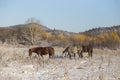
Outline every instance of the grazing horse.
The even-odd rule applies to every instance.
[[[35,54],[36,52],[39,57],[41,56],[43,59],[43,55],[45,55],[49,54],[49,58],[53,58],[54,56],[54,48],[50,47],[33,47],[35,48],[30,48],[29,50],[29,54],[30,58],[33,52],[34,52]]]
[[[85,45],[87,46],[83,45],[82,48],[82,50],[80,51],[78,51],[80,57],[83,58],[83,52],[88,52],[88,56],[91,57],[92,57],[93,49],[94,48],[90,45]]]
[[[78,49],[76,46],[69,46],[66,48],[65,49],[62,53],[63,58],[65,53],[65,56],[68,55],[66,53],[68,53],[70,60],[73,53],[75,59],[76,53],[78,53]],[[78,55],[79,55],[80,54],[78,54]]]

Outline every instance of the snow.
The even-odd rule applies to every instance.
[[[84,58],[76,59],[78,58],[70,60],[68,57],[64,58],[60,57],[62,56],[61,51],[62,53],[62,49],[59,49],[59,51],[55,48],[57,58],[56,56],[55,59],[48,59],[48,57],[46,57],[45,62],[43,65],[42,61],[38,61],[37,57],[30,59],[28,56],[28,48],[7,48],[6,52],[4,47],[1,47],[0,52],[0,57],[1,55],[0,62],[0,80],[119,80],[120,78],[120,57],[119,50],[116,50],[114,54],[112,50],[104,49],[106,50],[94,49],[93,57],[91,58],[84,56]]]

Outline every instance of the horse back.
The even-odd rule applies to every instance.
[[[93,51],[93,47],[89,45],[85,46],[82,46],[82,51],[85,52],[92,52]]]

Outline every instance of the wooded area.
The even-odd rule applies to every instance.
[[[117,31],[113,31],[105,32],[95,36],[89,35],[84,33],[80,33],[71,35],[67,35],[61,32],[60,33],[56,33],[55,30],[51,30],[51,32],[48,31],[43,29],[43,26],[39,24],[35,23],[28,23],[23,26],[21,27],[1,27],[0,30],[0,43],[3,44],[5,43],[10,44],[14,44],[31,45],[41,45],[42,42],[46,43],[52,46],[63,46],[63,47],[74,44],[79,45],[87,44],[91,44],[95,47],[102,47],[115,48],[119,47],[120,43],[120,35]]]

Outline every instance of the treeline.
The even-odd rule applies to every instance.
[[[29,23],[24,26],[20,27],[6,27],[0,28],[0,43],[3,44],[5,43],[10,44],[14,44],[31,45],[41,45],[43,42],[53,46],[67,46],[73,44],[77,45],[90,44],[94,46],[95,47],[101,48],[103,47],[114,48],[118,48],[120,44],[120,37],[119,33],[114,31],[110,32],[108,32],[94,36],[83,34],[66,35],[62,33],[56,34],[54,31],[56,30],[51,30],[54,32],[49,32],[45,30],[42,27],[44,26],[37,24],[33,23]]]

